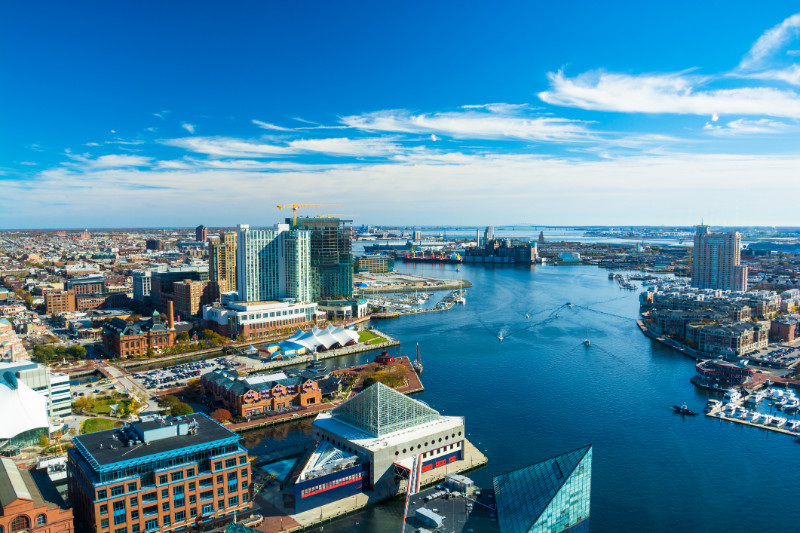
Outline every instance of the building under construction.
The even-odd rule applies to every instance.
[[[353,278],[352,229],[352,221],[333,217],[323,218],[297,217],[295,229],[310,231],[310,260],[312,299],[316,301],[341,297],[348,298],[352,296]],[[286,219],[289,224],[291,219]]]

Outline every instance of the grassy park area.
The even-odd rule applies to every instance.
[[[385,338],[378,335],[368,330],[359,331],[359,342],[371,344],[379,344],[383,343],[388,342]]]
[[[110,429],[121,426],[122,422],[115,420],[100,418],[90,418],[83,422],[82,427],[82,433],[90,433],[98,431]]]

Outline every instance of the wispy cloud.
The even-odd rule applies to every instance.
[[[785,133],[791,129],[790,125],[783,122],[763,118],[756,120],[738,119],[723,125],[716,125],[708,121],[703,128],[710,133],[717,135],[738,135],[761,134],[772,134]]]
[[[741,70],[749,70],[759,68],[777,52],[789,44],[793,39],[797,38],[800,27],[800,13],[789,17],[763,34],[754,44],[738,65]]]
[[[520,108],[506,104],[490,104],[483,110],[477,110],[478,106],[472,106],[465,111],[443,112],[428,114],[414,114],[405,110],[388,110],[343,117],[342,122],[350,127],[365,131],[377,131],[401,133],[415,133],[428,135],[447,136],[460,139],[504,139],[534,141],[575,141],[586,140],[594,136],[581,121],[545,116],[528,117],[512,114]]]
[[[218,157],[264,157],[285,155],[292,152],[286,147],[227,137],[186,137],[182,138],[161,140],[161,144],[182,148],[197,153]]]
[[[541,99],[550,104],[592,110],[637,113],[660,113],[706,115],[719,114],[750,115],[765,115],[777,117],[800,118],[800,94],[793,91],[764,87],[721,89],[701,89],[704,79],[680,73],[674,74],[627,75],[595,71],[582,74],[574,78],[568,78],[560,71],[549,75],[551,89],[538,94]]]
[[[196,126],[192,124],[186,122],[182,122],[180,126],[191,134],[195,133]]]
[[[252,119],[252,123],[263,129],[269,130],[282,131],[292,131],[292,129],[279,126],[269,123],[258,120]]]
[[[300,151],[314,152],[342,156],[364,157],[392,155],[403,151],[403,147],[384,138],[362,138],[358,139],[340,138],[324,138],[320,139],[308,139],[296,140],[289,143],[290,148]]]

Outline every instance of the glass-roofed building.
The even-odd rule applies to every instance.
[[[501,533],[553,533],[566,531],[572,533],[588,533],[589,528],[592,458],[592,447],[589,445],[494,478],[493,485]]]
[[[327,413],[320,414],[313,423],[312,432],[316,447],[314,451],[301,465],[284,491],[284,505],[300,512],[365,491],[379,498],[394,496],[400,488],[400,477],[396,475],[396,468],[410,470],[415,456],[420,456],[422,473],[443,467],[464,458],[465,433],[463,417],[443,416],[429,406],[378,382]]]

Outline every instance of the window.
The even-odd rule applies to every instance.
[[[139,511],[137,510],[132,510],[131,513],[131,520],[138,520],[139,518]]]
[[[195,475],[195,469],[193,468],[189,468],[186,472],[186,477],[194,477]]]
[[[173,487],[173,495],[176,496],[183,495],[184,491],[184,487],[182,486],[177,486]]]
[[[246,480],[241,482],[241,488],[246,490],[248,483]]]
[[[183,478],[183,474],[182,470],[177,472],[173,472],[171,475],[171,479],[173,482],[182,480]]]
[[[161,490],[161,497],[162,499],[166,499],[169,498],[169,489],[165,489],[167,488]]]
[[[179,508],[184,506],[185,504],[185,499],[181,497],[174,500],[174,508]]]
[[[138,497],[131,497],[130,501],[130,505],[131,507],[135,507],[138,506]]]
[[[125,502],[126,501],[122,500],[121,501],[117,501],[113,503],[113,508],[114,514],[118,514],[125,511]]]
[[[224,487],[219,487],[217,490],[217,496],[223,496],[224,494]]]
[[[99,499],[103,499],[107,498],[107,491],[106,489],[102,489],[97,491],[97,498]]]
[[[193,494],[189,496],[189,503],[191,504],[195,504],[196,502],[196,496]]]
[[[166,475],[160,475],[159,478],[159,484],[166,484],[168,481],[168,476]]]
[[[247,461],[246,455],[243,455],[239,456],[239,464],[245,464]]]
[[[196,508],[191,508],[190,511],[190,516],[191,518],[195,518],[197,516],[197,512]]]
[[[237,472],[229,472],[227,476],[228,482],[235,481],[237,480]]]
[[[238,505],[238,496],[231,496],[228,501],[229,507],[233,507]]]
[[[170,507],[170,502],[168,501],[166,501],[162,503],[162,510],[165,511],[169,511]]]
[[[108,528],[109,526],[109,520],[107,519],[102,519],[101,522],[101,528],[104,529]]]
[[[236,466],[236,458],[226,459],[225,464],[226,468],[230,468]]]
[[[36,524],[37,526],[41,526],[46,524],[46,516],[43,514],[41,514],[37,516],[36,520]]]
[[[152,519],[145,522],[145,532],[154,530],[158,528],[158,520],[156,519]]]
[[[213,512],[213,504],[206,504],[202,506],[202,513],[204,514],[208,513]]]
[[[165,515],[163,518],[163,526],[168,526],[171,524],[171,520],[170,515]]]
[[[133,483],[128,483],[128,492],[134,492],[137,490],[137,486],[135,482],[131,482]]]
[[[215,471],[223,469],[222,468],[222,463],[220,462],[215,462],[214,465],[214,469]]]
[[[149,506],[144,508],[143,510],[143,514],[145,517],[151,515],[156,514],[158,513],[157,506],[153,505],[154,506]]]
[[[242,502],[244,503],[248,501],[248,495],[249,494],[245,493],[243,494],[242,495]]]
[[[108,514],[108,506],[104,504],[100,506],[100,514]]]
[[[127,522],[126,514],[122,513],[124,514],[115,515],[114,518],[114,524],[117,525],[123,524]]]
[[[200,494],[201,501],[204,500],[212,499],[213,497],[213,492],[211,491],[205,491]]]
[[[180,511],[176,513],[175,514],[175,522],[177,522],[185,520],[185,511]]]
[[[138,523],[137,524],[133,524],[131,527],[131,533],[139,533],[140,529],[140,527]]]
[[[192,482],[188,484],[188,491],[195,491],[196,489],[196,483],[194,482]]]
[[[125,527],[121,528],[115,529],[114,533],[127,533],[127,529],[128,528]]]
[[[246,478],[248,476],[248,472],[247,469],[242,469],[241,472],[241,477]]]
[[[218,484],[222,484],[223,482],[223,477],[222,475],[218,475],[217,477],[216,475],[216,483]]]
[[[224,500],[219,500],[217,505],[217,509],[220,510],[225,509]]]

